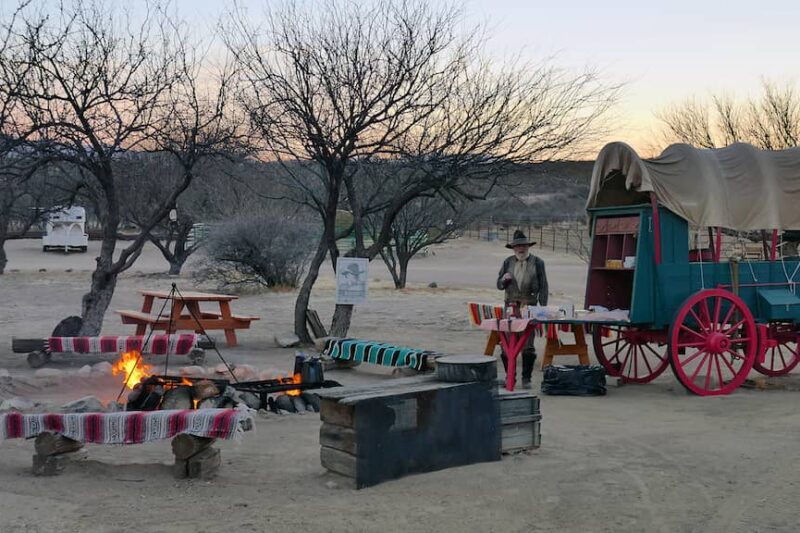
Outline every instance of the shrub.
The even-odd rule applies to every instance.
[[[223,287],[242,285],[274,287],[297,287],[311,255],[315,238],[313,226],[296,216],[279,213],[240,217],[216,226],[210,234],[206,243],[206,262],[200,273],[201,278],[213,280]]]

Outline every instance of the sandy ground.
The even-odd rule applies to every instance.
[[[171,476],[169,442],[121,448],[89,446],[89,460],[56,478],[34,478],[30,473],[32,442],[0,442],[0,532],[81,531],[215,532],[220,531],[438,531],[713,532],[798,531],[800,410],[797,393],[740,390],[725,398],[692,398],[668,372],[650,385],[611,387],[606,398],[542,397],[542,449],[532,454],[505,457],[502,461],[411,476],[357,492],[337,486],[325,475],[319,461],[317,414],[258,417],[256,432],[246,434],[242,443],[222,443],[223,467],[214,482],[176,481]],[[493,288],[497,268],[506,253],[500,244],[463,240],[436,247],[435,254],[413,262],[409,290],[393,291],[382,265],[372,264],[369,302],[355,312],[351,334],[453,353],[481,352],[485,336],[468,325],[465,310],[466,301],[497,301],[501,294]],[[0,277],[0,367],[10,370],[11,378],[1,378],[0,399],[19,394],[48,403],[59,403],[93,393],[105,402],[117,394],[119,385],[113,377],[72,377],[61,381],[35,378],[22,355],[10,353],[10,337],[45,336],[63,316],[78,313],[92,266],[93,254],[42,254],[39,241],[13,241],[8,246],[8,274]],[[286,292],[242,296],[233,309],[263,317],[251,330],[240,332],[240,347],[222,351],[227,360],[288,371],[294,351],[274,347],[273,336],[290,331],[294,294]],[[147,249],[135,267],[121,278],[110,309],[139,308],[138,288],[168,289],[172,281],[191,289],[191,277],[168,278],[164,261],[155,250]],[[543,251],[554,299],[582,303],[586,267],[578,259]],[[327,321],[334,304],[333,277],[326,269],[313,295],[312,305]],[[347,384],[392,378],[386,371],[361,366],[357,370],[329,372],[325,376]],[[51,366],[68,372],[101,359],[55,359]],[[130,333],[110,311],[103,330],[109,333]]]

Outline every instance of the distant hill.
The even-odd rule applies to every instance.
[[[589,190],[593,161],[561,161],[527,165],[520,170],[503,179],[500,189],[491,199],[492,207],[491,213],[494,220],[513,223],[527,222],[534,223],[581,220],[585,217],[585,206]]]

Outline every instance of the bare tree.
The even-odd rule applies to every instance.
[[[759,97],[737,100],[729,95],[712,95],[709,100],[692,99],[669,107],[657,114],[664,125],[664,141],[669,142],[682,142],[703,148],[718,148],[737,142],[746,142],[767,150],[775,150],[798,146],[800,139],[800,95],[794,85],[788,84],[782,86],[766,80],[762,83],[762,92]]]
[[[459,237],[466,228],[485,213],[486,205],[482,202],[469,203],[461,201],[457,204],[452,204],[437,196],[418,198],[406,204],[394,219],[391,228],[390,240],[379,253],[381,258],[388,268],[396,289],[406,288],[409,264],[411,259],[433,245],[440,244]],[[366,218],[366,233],[373,241],[377,239],[382,226],[383,216],[380,212]]]
[[[225,83],[212,84],[211,91],[199,91],[196,49],[188,47],[185,31],[160,8],[149,6],[140,19],[133,19],[103,5],[78,1],[47,14],[27,8],[13,25],[7,61],[14,76],[12,95],[18,103],[15,130],[20,136],[47,148],[46,156],[71,164],[80,178],[79,191],[95,208],[102,225],[102,240],[90,289],[82,299],[83,334],[99,333],[119,275],[136,261],[151,230],[168,214],[182,191],[191,183],[195,162],[218,149],[219,139],[228,137],[229,129],[223,118]],[[117,162],[136,150],[159,151],[173,155],[184,171],[141,221],[141,234],[115,255],[118,227],[123,217],[124,189]]]
[[[292,4],[268,12],[265,28],[254,28],[243,11],[232,14],[234,23],[227,33],[229,45],[242,70],[242,101],[269,157],[285,163],[287,192],[283,197],[315,209],[324,228],[295,305],[295,331],[304,342],[310,340],[304,321],[312,286],[328,253],[334,265],[339,254],[335,224],[336,212],[342,208],[351,212],[353,223],[343,234],[354,233],[355,245],[348,255],[374,259],[390,240],[392,223],[404,207],[420,196],[437,195],[450,201],[485,197],[499,177],[519,162],[539,160],[562,154],[591,135],[601,114],[614,99],[616,90],[601,85],[593,72],[572,75],[547,64],[494,68],[479,59],[483,42],[479,31],[462,31],[462,11],[450,5],[434,8],[423,2],[389,1],[366,4],[336,1],[308,9]],[[406,169],[387,198],[368,186],[370,166],[387,158],[403,162]],[[333,335],[344,335],[349,327],[353,306],[337,305],[331,329]],[[366,217],[380,211],[383,215],[373,244],[365,247]]]

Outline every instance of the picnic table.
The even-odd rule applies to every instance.
[[[259,320],[259,317],[232,314],[230,302],[238,298],[237,296],[192,291],[177,293],[170,291],[148,290],[137,291],[144,296],[141,311],[131,310],[121,310],[115,311],[121,316],[123,324],[133,324],[137,326],[136,335],[144,335],[148,326],[155,330],[163,330],[170,334],[182,330],[189,330],[201,333],[213,330],[224,330],[227,345],[232,347],[237,345],[236,329],[249,329],[251,321]],[[163,313],[153,313],[155,299],[172,301],[164,309]],[[216,304],[218,310],[201,310],[201,303]]]

